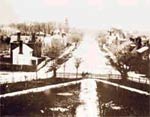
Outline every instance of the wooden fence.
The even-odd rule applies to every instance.
[[[111,79],[121,79],[121,75],[117,74],[86,74],[78,73],[77,78],[95,78],[108,80]],[[150,79],[141,77],[134,77],[128,76],[128,79],[135,82],[140,83],[146,84],[150,84]],[[57,75],[57,77],[64,78],[73,78],[71,79],[76,78],[76,73],[62,73],[58,72]]]

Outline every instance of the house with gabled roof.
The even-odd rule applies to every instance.
[[[21,33],[18,33],[17,36],[17,41],[16,41],[12,43],[11,44],[11,60],[12,64],[19,65],[36,65],[38,64],[38,60],[39,58],[35,56],[34,55],[34,50],[32,49],[35,49],[31,47],[27,44],[22,41],[20,35],[21,37]]]
[[[25,44],[21,41],[20,41],[19,45],[15,48],[12,50],[12,64],[23,65],[37,65],[38,63],[38,58],[33,56],[33,49],[27,45]]]

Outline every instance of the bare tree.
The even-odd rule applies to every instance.
[[[55,39],[53,38],[51,42],[51,44],[46,45],[44,48],[44,55],[50,58],[53,62],[51,66],[50,67],[49,71],[53,70],[53,77],[56,77],[56,73],[58,66],[57,62],[56,62],[58,57],[62,54],[64,50],[64,46],[60,41],[59,39]]]
[[[84,36],[82,34],[77,32],[73,32],[73,34],[72,32],[69,38],[71,39],[71,43],[75,43],[75,44],[77,47],[82,40],[82,36]]]
[[[13,23],[8,26],[15,28],[16,28],[22,32],[24,34],[29,34],[35,32],[33,33],[38,32],[42,32],[50,34],[53,29],[54,31],[54,24],[55,26],[54,22],[49,22],[43,23],[33,22],[29,24],[25,23],[23,23],[13,24]]]
[[[75,58],[75,62],[76,74],[76,78],[78,78],[78,70],[82,61],[82,59],[80,58]]]

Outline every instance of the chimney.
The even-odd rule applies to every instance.
[[[10,51],[11,57],[11,62],[13,62],[13,53],[14,45],[15,44],[11,43],[11,47]]]
[[[21,33],[19,31],[17,34],[17,41],[19,42],[21,38]]]
[[[11,57],[12,63],[13,61],[13,49],[14,49],[19,46],[19,43],[18,42],[14,42],[12,43],[11,44],[10,51]]]
[[[23,42],[21,40],[19,43],[19,54],[23,54]]]
[[[35,42],[35,33],[32,33],[32,40],[30,41]]]

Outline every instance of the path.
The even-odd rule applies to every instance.
[[[86,80],[82,80],[80,88],[80,92],[79,99],[81,103],[82,104],[78,106],[76,110],[76,117],[99,117],[99,104],[97,94],[97,90],[96,92],[97,85],[95,80],[93,79],[84,79]]]

